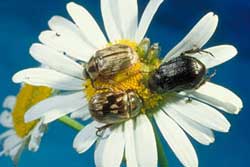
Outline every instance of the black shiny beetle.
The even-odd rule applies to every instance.
[[[161,64],[160,67],[151,74],[149,79],[148,84],[149,89],[153,92],[159,93],[178,92],[186,90],[196,89],[198,88],[208,80],[212,78],[215,74],[216,73],[214,73],[209,76],[207,74],[207,70],[205,66],[202,62],[195,58],[187,55],[192,54],[194,54],[200,52],[208,53],[207,52],[200,49],[193,49],[188,51],[184,52],[179,56]],[[209,55],[213,56],[210,52]]]

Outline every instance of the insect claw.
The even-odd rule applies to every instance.
[[[112,124],[108,124],[106,125],[105,125],[101,127],[96,127],[97,131],[96,132],[96,136],[97,136],[103,139],[107,138],[109,136],[104,137],[106,136],[103,137],[103,134],[105,130],[111,126],[112,126]]]
[[[97,129],[96,134],[96,136],[101,138],[103,134],[103,131],[98,128],[95,129]]]
[[[96,136],[102,139],[104,139],[108,137],[109,136],[103,136],[105,129],[104,129],[101,127],[97,128],[99,127],[96,127],[97,131],[96,132]]]

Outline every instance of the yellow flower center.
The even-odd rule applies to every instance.
[[[16,103],[12,112],[13,121],[14,127],[15,130],[17,135],[22,138],[26,136],[34,127],[37,123],[37,121],[34,121],[27,123],[24,122],[24,115],[28,110],[31,107],[41,101],[47,98],[51,95],[52,91],[53,90],[47,87],[37,87],[26,84],[21,88],[21,89],[16,99]]]
[[[100,88],[111,88],[112,90],[120,92],[121,91],[133,90],[135,92],[141,97],[144,103],[141,112],[145,112],[154,110],[161,104],[164,99],[163,95],[157,94],[152,93],[147,87],[147,83],[146,82],[150,74],[150,72],[154,70],[159,67],[160,63],[160,60],[156,55],[150,63],[144,63],[148,61],[145,61],[146,57],[142,56],[138,58],[141,60],[134,64],[130,67],[118,73],[113,76],[108,80],[98,79],[93,82],[95,83],[92,83],[91,79],[87,79],[83,86],[85,87],[84,92],[85,93],[88,100],[90,100],[95,94],[107,91],[107,89],[99,89]],[[133,50],[134,49],[137,53],[139,48],[138,47],[137,43],[132,41],[126,40],[124,39],[108,45],[109,46],[113,44],[122,44],[130,46]]]

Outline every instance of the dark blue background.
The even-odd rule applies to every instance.
[[[250,0],[210,0],[205,1],[195,0],[166,0],[159,10],[152,23],[149,31],[147,35],[153,40],[161,43],[164,54],[176,44],[200,18],[209,11],[213,11],[219,15],[220,21],[218,29],[214,37],[210,41],[206,46],[229,43],[235,45],[239,51],[239,55],[231,61],[220,66],[217,74],[213,81],[231,89],[239,95],[240,95],[244,103],[244,108],[238,116],[234,116],[226,115],[232,124],[232,128],[228,134],[216,133],[216,142],[210,146],[203,146],[192,140],[198,153],[200,166],[204,167],[217,166],[222,167],[249,166],[250,154],[250,138],[249,121],[250,113],[248,109],[250,106],[250,78],[249,71],[250,63],[249,46],[250,32]],[[47,29],[47,21],[54,15],[60,15],[68,17],[65,7],[67,0],[6,0],[0,2],[0,55],[1,59],[0,64],[0,102],[9,94],[16,94],[19,87],[11,82],[11,76],[17,71],[37,64],[28,54],[29,48],[32,43],[36,42],[40,31]],[[78,155],[72,148],[72,141],[76,132],[58,123],[52,123],[47,134],[43,139],[39,152],[33,153],[26,151],[23,155],[20,162],[20,167],[25,167],[29,166],[38,167],[66,166],[75,167],[93,166],[93,148],[83,155]],[[102,25],[99,0],[78,0],[77,2],[85,6],[95,17],[100,25]],[[165,143],[170,166],[179,166],[181,165]],[[8,167],[12,166],[11,161],[7,158],[0,157],[0,167]],[[148,1],[143,0],[139,0],[140,13]],[[1,133],[5,129],[0,129]]]

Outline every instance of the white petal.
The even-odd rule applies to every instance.
[[[14,107],[16,102],[16,97],[14,96],[7,96],[4,100],[3,104],[3,108],[10,109],[11,111]]]
[[[82,90],[83,88],[82,84],[83,84],[84,81],[58,72],[53,70],[40,68],[29,68],[31,69],[27,69],[20,71],[14,75],[12,79],[14,81],[12,82],[19,83],[23,82],[36,86],[47,86],[55,89],[64,90]]]
[[[119,3],[118,9],[119,7],[119,14],[121,23],[123,38],[127,39],[131,39],[134,40],[136,31],[137,30],[138,18],[138,11],[137,0],[119,0],[118,5]]]
[[[32,107],[26,112],[25,117],[25,122],[29,122],[40,118],[46,116],[50,117],[51,118],[49,120],[52,121],[61,117],[62,116],[74,111],[80,108],[86,104],[83,103],[87,100],[84,100],[84,96],[83,92],[79,92],[75,93],[67,95],[60,95],[52,97],[49,98],[40,102]],[[48,115],[52,113],[53,117],[52,119],[51,116]],[[57,114],[53,114],[54,111]]]
[[[34,59],[35,59],[41,63],[42,64],[46,65],[51,68],[59,72],[73,76],[78,78],[82,78],[83,77],[83,73],[82,75],[84,69],[83,66],[82,66],[71,59],[67,57],[61,53],[57,51],[52,49],[47,46],[40,44],[33,44],[30,49],[30,53]]]
[[[132,120],[129,120],[125,122],[124,127],[125,146],[125,151],[126,163],[127,167],[136,167],[138,166],[137,163],[136,153],[134,133],[134,124]]]
[[[82,41],[84,40],[80,38],[81,34],[75,35],[77,34],[71,33],[73,34],[67,33],[69,34],[61,34],[57,32],[53,31],[50,31],[46,30],[48,31],[43,31],[39,36],[39,40],[44,44],[51,47],[58,51],[66,54],[77,59],[87,62],[91,56],[95,53],[96,49],[92,47],[89,46]]]
[[[28,147],[29,150],[35,152],[39,149],[39,144],[40,146],[41,139],[43,136],[47,126],[44,124],[43,123],[42,119],[41,121],[39,121],[37,125],[34,128],[31,133],[29,142]]]
[[[0,124],[5,127],[8,128],[12,128],[13,127],[12,114],[11,112],[7,111],[3,111],[0,115]]]
[[[70,116],[71,118],[76,119],[78,118],[84,120],[84,121],[89,119],[90,118],[91,118],[90,112],[89,111],[87,103],[86,106],[83,107],[78,110],[73,112]]]
[[[79,28],[73,23],[69,20],[63,17],[59,16],[54,16],[49,20],[48,24],[51,29],[52,30],[58,33],[68,35],[73,35],[73,34],[78,38],[79,38],[80,32]]]
[[[157,124],[163,136],[179,160],[181,161],[184,166],[191,167],[198,167],[198,161],[196,153],[191,143],[181,128],[171,119],[165,114],[161,111],[158,111],[154,116]]]
[[[214,84],[210,82],[206,82],[205,85],[202,86],[198,89],[192,92],[191,93],[192,96],[209,104],[217,108],[232,114],[238,114],[242,108],[243,106],[243,104],[241,100],[237,95],[230,91],[230,90],[218,85]]]
[[[12,135],[7,138],[3,143],[3,147],[5,154],[10,154],[8,153],[23,142],[23,140],[15,134],[16,135]]]
[[[96,22],[89,12],[86,9],[79,5],[73,2],[71,2],[67,4],[67,9],[70,15],[75,22],[78,26],[82,32],[82,34],[90,44],[96,48],[96,49],[104,47],[107,43],[107,41],[104,35]]]
[[[21,138],[20,138],[16,135],[12,135],[6,139],[3,144],[3,146],[4,150],[8,152],[16,146],[20,144],[22,140]]]
[[[79,45],[79,41],[75,40],[74,38],[66,37],[66,35],[62,35],[54,31],[47,30],[42,32],[41,32],[39,36],[39,40],[44,44],[52,48],[61,53],[77,59],[82,61],[87,62],[88,60],[88,58],[91,54],[89,52],[85,53],[82,52],[85,51],[85,50],[83,46]],[[87,56],[85,58],[85,55],[89,55]],[[86,50],[88,50],[87,48]]]
[[[106,32],[111,42],[122,39],[122,31],[120,21],[121,20],[118,13],[119,13],[119,10],[118,5],[119,1],[117,0],[101,0],[101,7],[102,15],[105,27]]]
[[[222,114],[212,107],[208,106],[208,105],[198,101],[194,100],[193,100],[190,102],[188,102],[184,99],[180,100],[179,100],[168,105],[176,110],[181,114],[199,123],[204,126],[212,129],[217,131],[224,132],[228,132],[230,127],[230,123],[228,121]]]
[[[214,136],[212,130],[209,129],[199,124],[194,121],[190,120],[190,119],[185,117],[185,116],[178,114],[179,113],[172,108],[167,106],[164,109],[164,110],[172,119],[176,121],[179,125],[183,129],[191,136],[200,143],[205,145],[209,145],[209,144],[214,142]]]
[[[81,103],[79,109],[77,106],[73,109],[75,110],[64,110],[66,111],[58,110],[54,110],[50,112],[49,112],[44,116],[43,121],[45,124],[49,123],[66,115],[69,113],[72,113],[79,112],[79,110],[86,106],[88,102],[87,102],[85,98],[81,99]],[[91,117],[90,113],[87,113],[81,117],[82,120],[89,119]]]
[[[121,164],[123,156],[124,148],[125,143],[124,138],[123,132],[122,125],[118,125],[120,126],[113,128],[109,136],[100,139],[95,151],[95,165],[98,167],[119,167]]]
[[[49,27],[59,35],[62,40],[62,47],[66,49],[64,51],[73,57],[74,57],[87,62],[91,56],[96,52],[95,48],[90,45],[85,41],[87,41],[81,33],[80,29],[73,23],[70,21],[62,17],[58,16],[55,16],[51,18],[49,22]]]
[[[0,141],[4,139],[9,137],[10,136],[14,135],[15,133],[16,132],[12,129],[10,130],[9,130],[1,134],[0,135]]]
[[[153,129],[151,123],[147,117],[146,115],[142,114],[136,118],[135,127],[135,135],[136,155],[138,163],[138,166],[144,167],[145,166],[152,167],[156,167],[157,165],[157,150],[155,138]]]
[[[207,69],[210,68],[212,68],[221,64],[231,59],[235,56],[237,55],[237,50],[234,46],[230,45],[218,45],[220,46],[216,46],[206,49],[203,50],[206,52],[201,52],[191,55],[189,55],[198,59],[205,65]],[[206,53],[207,52],[209,53]]]
[[[144,11],[139,24],[138,29],[137,28],[135,39],[137,43],[141,42],[141,41],[144,37],[154,16],[156,12],[160,6],[161,4],[164,0],[150,0],[147,6]]]
[[[18,136],[14,135],[12,136],[11,136],[4,141],[3,146],[5,155],[6,155],[10,156],[12,160],[13,160],[15,165],[17,165],[18,161],[23,150],[25,145],[25,140],[20,139]]]
[[[95,142],[97,139],[96,130],[97,132],[97,127],[98,127],[101,125],[97,122],[93,121],[93,122],[89,124],[80,131],[75,138],[73,144],[74,150],[75,148],[78,153],[83,153],[89,149]]]
[[[168,53],[163,60],[163,62],[169,61],[171,59],[180,56],[183,52],[194,49],[195,48],[202,48],[207,42],[211,37],[214,33],[216,29],[218,22],[218,16],[211,12],[210,12],[201,19],[186,36],[183,40],[179,43],[169,52]]]
[[[138,20],[138,11],[137,0],[125,0],[127,1],[121,0],[102,0],[101,3],[102,14],[106,31],[109,37],[110,41],[114,41],[125,38],[125,39],[129,39],[133,40],[134,39],[137,28]]]
[[[13,149],[9,152],[9,156],[10,156],[13,162],[14,166],[18,166],[18,163],[22,153],[25,147],[25,143],[22,143],[18,145]]]

